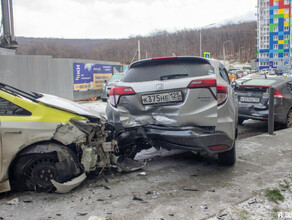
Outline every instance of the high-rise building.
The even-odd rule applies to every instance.
[[[259,69],[265,69],[269,68],[286,70],[291,68],[292,60],[291,47],[291,0],[257,0],[257,54]]]

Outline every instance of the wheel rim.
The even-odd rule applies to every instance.
[[[43,189],[48,189],[52,187],[53,186],[51,182],[51,180],[56,180],[57,175],[57,171],[55,165],[55,161],[51,159],[47,158],[42,158],[33,162],[29,168],[27,173],[33,183],[35,187]]]
[[[287,127],[290,128],[292,127],[292,111],[290,111],[287,118]]]

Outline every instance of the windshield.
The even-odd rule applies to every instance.
[[[122,80],[124,82],[140,82],[144,81],[165,80],[175,79],[189,77],[194,77],[214,74],[214,69],[209,63],[197,61],[181,60],[176,60],[169,62],[153,63],[149,63],[145,65],[138,66],[130,68],[125,76]]]
[[[119,81],[123,78],[124,74],[116,74],[112,75],[112,76],[109,80],[109,82],[115,81]]]

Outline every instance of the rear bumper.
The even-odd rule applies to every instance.
[[[268,120],[269,112],[269,110],[267,109],[259,109],[252,105],[239,105],[239,112],[238,117],[240,118],[247,119],[264,120],[262,121]],[[274,114],[274,120],[277,122],[281,123],[285,123],[286,119],[286,115],[287,115],[285,107],[277,105],[275,105]]]
[[[216,132],[214,127],[165,127],[152,125],[148,125],[135,129],[126,130],[125,132],[131,134],[125,135],[128,139],[140,137],[146,142],[155,147],[160,148],[160,147],[168,149],[179,149],[197,151],[204,151],[210,154],[214,154],[222,152],[231,149],[233,145],[234,141],[226,134],[222,132]],[[224,145],[228,147],[227,149],[214,152],[215,151],[210,150],[209,146],[215,146],[218,145]],[[127,142],[128,144],[130,140],[122,140],[122,142]]]

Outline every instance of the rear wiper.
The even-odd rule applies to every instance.
[[[164,80],[178,78],[186,77],[189,75],[187,74],[171,74],[173,75],[168,75],[162,76],[161,75],[160,80]]]

